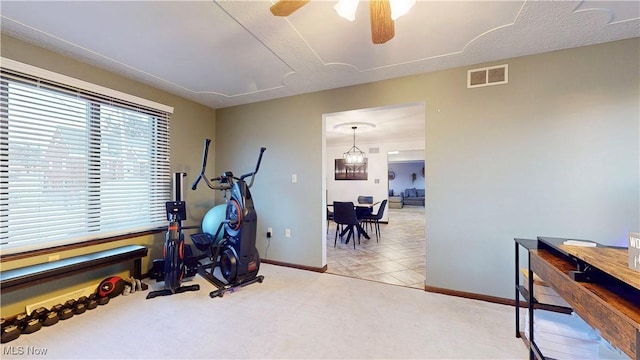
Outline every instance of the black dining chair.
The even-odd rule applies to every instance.
[[[331,210],[330,212],[329,206],[327,206],[326,209],[327,228],[327,235],[329,231],[329,228],[330,222],[334,220],[334,214]]]
[[[357,200],[359,204],[373,204],[373,196],[358,196],[358,198]]]
[[[374,204],[373,197],[374,196],[358,196],[357,201],[359,205],[365,205],[367,206],[360,207],[356,207],[356,213],[359,219],[360,219],[364,216],[369,215],[371,215],[373,210],[370,206]]]
[[[371,225],[375,228],[377,242],[379,241],[380,231],[380,220],[382,219],[387,202],[387,198],[381,202],[381,203],[378,209],[377,213],[363,216],[361,219],[362,221]]]
[[[358,234],[358,242],[360,239],[360,233],[356,227],[360,226],[360,222],[356,215],[355,208],[353,202],[340,202],[334,201],[333,212],[333,219],[337,226],[334,242],[334,247],[336,246],[338,234],[340,231],[340,237],[343,238],[346,232],[347,237],[345,243],[348,243],[353,236],[354,249],[355,249],[356,233]],[[337,230],[342,226],[342,231]]]

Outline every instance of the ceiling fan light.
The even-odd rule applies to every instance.
[[[390,0],[391,13],[391,17],[394,21],[401,16],[405,15],[415,4],[416,0]]]
[[[359,0],[339,0],[334,6],[334,8],[338,14],[340,16],[350,21],[354,21],[357,8],[359,4]]]

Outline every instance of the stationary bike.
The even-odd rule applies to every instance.
[[[187,175],[184,173],[174,173],[174,181],[173,183],[174,201],[169,201],[165,203],[167,218],[169,225],[165,237],[165,242],[163,248],[163,260],[154,260],[154,267],[159,267],[156,280],[164,279],[164,289],[150,292],[146,298],[149,299],[159,296],[165,296],[188,291],[195,291],[199,290],[199,285],[181,286],[181,282],[188,270],[186,257],[189,257],[188,245],[185,245],[183,232],[182,221],[186,219],[186,206],[183,200],[182,185],[182,178]]]
[[[239,177],[234,176],[231,171],[227,171],[210,181],[206,178],[205,172],[208,150],[211,140],[205,139],[203,154],[203,161],[201,173],[192,185],[192,190],[196,189],[199,181],[203,180],[210,189],[224,191],[230,191],[230,197],[227,201],[225,217],[218,226],[215,234],[204,233],[194,234],[190,236],[196,248],[202,251],[206,251],[210,258],[210,263],[198,266],[198,273],[218,289],[210,293],[211,297],[223,296],[226,291],[254,283],[263,281],[264,276],[258,274],[260,263],[260,257],[256,247],[257,215],[255,210],[252,196],[249,190],[253,184],[255,176],[259,169],[263,154],[266,148],[261,148],[255,170]],[[249,184],[244,180],[248,177],[252,177]],[[222,240],[217,240],[222,231]]]

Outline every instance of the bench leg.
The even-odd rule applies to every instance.
[[[134,262],[134,266],[133,277],[136,279],[141,279],[142,273],[141,271],[142,259],[135,259]]]

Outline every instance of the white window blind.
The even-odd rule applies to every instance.
[[[108,89],[100,93],[100,87],[92,85],[90,90],[7,68],[2,62],[0,83],[0,248],[3,254],[33,250],[99,238],[126,234],[156,228],[166,224],[165,202],[170,200],[169,123],[169,111],[130,101],[131,96],[115,97],[118,93]]]

